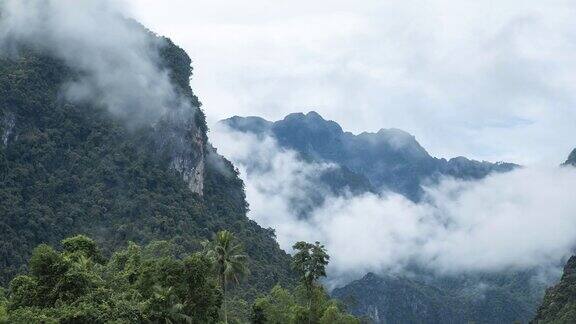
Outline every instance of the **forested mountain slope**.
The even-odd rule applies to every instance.
[[[534,315],[535,309],[540,301],[544,287],[531,281],[535,273],[528,272],[514,273],[505,273],[468,275],[454,277],[414,276],[400,276],[368,274],[361,279],[333,291],[333,297],[342,300],[354,315],[369,317],[375,323],[509,323],[516,321],[528,322]]]
[[[243,294],[253,296],[258,292],[268,291],[277,282],[290,285],[293,278],[289,264],[289,256],[278,247],[271,230],[264,229],[246,217],[247,206],[242,183],[231,163],[216,155],[207,140],[207,130],[200,104],[189,85],[191,61],[183,50],[164,38],[158,64],[169,71],[171,80],[179,94],[189,102],[190,111],[169,113],[156,123],[136,126],[115,117],[103,107],[89,102],[81,104],[69,102],[61,93],[63,85],[76,77],[79,73],[57,59],[37,51],[24,49],[16,56],[1,58],[0,66],[0,286],[5,285],[15,274],[23,272],[32,249],[40,243],[56,245],[65,237],[81,233],[94,237],[106,254],[125,245],[129,240],[143,244],[152,240],[169,240],[181,246],[183,253],[199,249],[201,240],[210,238],[216,230],[228,228],[235,232],[245,245],[250,258],[251,275],[244,286]]]
[[[356,135],[349,132],[344,132],[340,125],[333,121],[326,120],[314,111],[306,114],[298,113],[290,114],[282,120],[271,122],[258,117],[233,117],[220,122],[234,130],[262,135],[271,135],[276,139],[281,147],[294,150],[306,158],[314,161],[335,163],[359,177],[367,179],[372,187],[378,190],[387,189],[404,195],[413,200],[419,200],[423,192],[421,186],[436,181],[442,176],[450,176],[460,179],[480,179],[493,172],[507,172],[518,166],[510,163],[497,163],[481,162],[459,157],[448,160],[433,157],[416,141],[415,137],[401,130],[395,129],[382,129],[376,133],[363,133]]]
[[[560,281],[557,285],[547,290],[542,304],[538,310],[534,322],[539,323],[572,323],[576,322],[576,257],[572,256],[567,263],[564,269],[564,272]]]
[[[576,267],[576,257],[572,257],[565,268],[564,275],[559,284],[547,291],[542,305],[538,310],[547,284],[538,279],[538,273],[534,270],[468,274],[446,277],[418,272],[402,275],[370,274],[333,291],[333,296],[347,303],[353,313],[360,316],[367,316],[377,323],[464,323],[468,322],[483,323],[511,323],[515,321],[528,322],[534,318],[545,323],[576,323],[576,278],[574,274]],[[576,151],[573,151],[564,166],[575,165]]]

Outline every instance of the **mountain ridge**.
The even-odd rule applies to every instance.
[[[539,291],[544,287],[534,287],[528,289],[532,273],[528,273],[475,276],[466,276],[450,278],[410,275],[380,275],[369,273],[361,278],[333,291],[332,296],[344,302],[353,315],[369,317],[374,323],[478,323],[511,323],[517,321],[528,322],[534,315],[535,309],[540,299]]]
[[[344,131],[338,123],[325,119],[318,113],[312,111],[308,113],[292,113],[278,121],[272,122],[256,116],[246,117],[235,116],[218,122],[233,130],[263,136],[269,135],[276,139],[280,147],[294,150],[307,159],[314,161],[335,163],[367,179],[376,190],[393,190],[415,201],[421,200],[423,193],[422,186],[430,182],[437,182],[443,176],[449,176],[459,179],[467,180],[480,179],[492,173],[507,172],[519,167],[515,164],[502,162],[495,163],[475,161],[462,157],[447,159],[433,157],[421,146],[413,135],[398,129],[380,129],[377,133],[364,132],[354,135],[353,133]]]
[[[574,149],[570,154],[567,159],[564,165],[568,165],[575,166],[576,168],[576,149]]]

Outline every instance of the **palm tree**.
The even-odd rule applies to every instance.
[[[228,282],[232,281],[238,285],[240,277],[248,273],[248,269],[246,265],[247,257],[243,252],[243,246],[239,243],[237,243],[235,237],[230,231],[223,230],[215,234],[213,241],[204,243],[206,254],[212,261],[215,271],[218,277],[223,294],[223,309],[224,323],[228,323],[227,318],[226,291]]]
[[[186,315],[184,311],[185,305],[180,302],[172,287],[165,288],[159,285],[154,285],[152,288],[152,307],[154,308],[152,312],[152,317],[158,322],[162,321],[166,324],[183,323],[192,323],[192,319],[190,316]]]

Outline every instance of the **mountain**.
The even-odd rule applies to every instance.
[[[547,290],[542,303],[537,312],[534,323],[576,323],[576,256],[572,256],[568,261],[564,268],[564,272],[560,281],[557,285]]]
[[[511,323],[515,321],[528,322],[534,315],[534,311],[540,299],[543,287],[530,283],[533,273],[521,273],[452,277],[413,277],[369,274],[364,277],[332,292],[332,296],[344,302],[353,314],[370,318],[375,323]]]
[[[411,134],[397,129],[383,129],[375,133],[363,133],[356,135],[344,131],[336,122],[326,120],[315,112],[290,114],[282,120],[273,122],[257,117],[233,117],[220,122],[229,129],[259,137],[272,136],[282,149],[293,150],[305,161],[334,164],[359,178],[364,178],[373,192],[388,189],[401,194],[416,202],[422,199],[423,186],[436,183],[443,177],[447,176],[465,180],[481,179],[492,173],[510,171],[519,166],[509,163],[480,162],[457,156],[449,160],[432,157]],[[414,271],[410,275],[368,274],[361,279],[334,290],[332,296],[343,301],[354,315],[370,318],[374,323],[510,323],[517,320],[527,321],[532,318],[544,292],[545,285],[533,282],[535,273],[529,272],[472,273],[450,276],[444,276],[423,271]],[[344,179],[336,188],[346,188]],[[357,192],[361,192],[363,187],[356,187]]]
[[[422,185],[437,181],[442,175],[469,180],[482,178],[493,172],[506,172],[518,167],[514,164],[481,162],[459,157],[448,160],[432,157],[417,141],[413,135],[397,129],[382,129],[376,133],[365,132],[357,135],[343,131],[340,125],[333,121],[326,120],[315,112],[301,113],[292,113],[279,121],[271,122],[258,117],[242,117],[236,116],[220,122],[235,131],[252,133],[260,136],[269,135],[273,136],[281,147],[294,150],[307,160],[335,163],[358,176],[367,179],[370,185],[378,190],[389,189],[416,201],[420,199],[423,193]]]
[[[186,103],[184,110],[171,109],[156,122],[134,126],[119,118],[98,103],[69,101],[61,90],[83,73],[63,61],[41,50],[22,47],[17,56],[1,57],[0,65],[0,286],[5,286],[14,275],[24,272],[33,248],[42,242],[57,246],[62,239],[77,234],[85,234],[95,239],[107,255],[131,241],[142,244],[155,240],[168,240],[178,245],[187,253],[200,249],[200,243],[221,229],[231,229],[244,244],[249,255],[251,275],[246,280],[240,293],[251,298],[260,292],[266,292],[279,282],[289,287],[295,279],[290,267],[290,258],[276,243],[273,231],[262,228],[245,216],[248,209],[243,184],[231,163],[218,155],[208,142],[205,118],[197,98],[190,87],[191,61],[185,52],[168,40],[149,33],[161,46],[157,64],[167,71],[175,90]]]
[[[565,165],[567,165],[576,166],[576,149],[574,149],[569,156],[567,160],[564,164]]]
[[[448,295],[439,289],[407,279],[388,276],[380,276],[370,273],[361,279],[351,283],[344,288],[334,290],[332,296],[345,302],[353,312],[367,317],[376,323],[441,323],[443,319],[447,322],[464,322],[463,310],[460,303],[455,296]]]

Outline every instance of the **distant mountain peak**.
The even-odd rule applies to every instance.
[[[366,139],[373,145],[388,145],[395,150],[401,150],[406,152],[415,158],[429,158],[430,156],[426,150],[420,145],[415,136],[403,130],[395,128],[384,129],[383,128],[376,133],[364,132],[358,135],[358,137]]]
[[[411,134],[403,130],[395,128],[391,128],[385,129],[386,128],[381,128],[378,132],[378,134],[383,134],[396,136],[400,136],[409,138],[413,138],[415,137]]]
[[[568,165],[576,166],[576,149],[574,149],[569,156],[567,160],[567,161],[563,164]]]
[[[320,114],[314,111],[310,111],[306,113],[301,112],[291,113],[285,116],[284,120],[311,120],[322,121],[326,121]]]
[[[239,131],[260,134],[266,132],[275,138],[281,147],[290,149],[313,161],[334,163],[356,174],[369,180],[371,186],[377,190],[391,190],[417,201],[423,193],[421,183],[431,180],[436,181],[442,176],[449,176],[462,179],[480,179],[493,172],[505,172],[517,167],[513,164],[496,164],[471,160],[463,157],[459,157],[449,160],[434,158],[423,148],[412,134],[397,128],[381,129],[377,132],[363,132],[357,135],[343,131],[340,125],[334,121],[325,119],[314,110],[305,114],[301,112],[287,115],[284,119],[274,122],[270,122],[260,118],[248,117],[244,120],[240,117],[234,117],[221,122]]]
[[[223,124],[235,130],[242,132],[267,133],[272,124],[272,122],[266,120],[260,117],[253,116],[243,117],[238,116],[234,116],[221,122]]]
[[[338,136],[343,133],[343,131],[339,124],[331,120],[324,119],[321,115],[314,111],[311,111],[305,114],[301,112],[297,113],[292,113],[288,115],[282,120],[283,124],[290,127],[294,126],[315,133],[324,133],[326,132],[331,133],[336,136]],[[275,123],[278,125],[279,122]]]
[[[318,113],[314,111],[309,111],[306,115],[307,118],[312,118],[324,120],[324,118]]]

